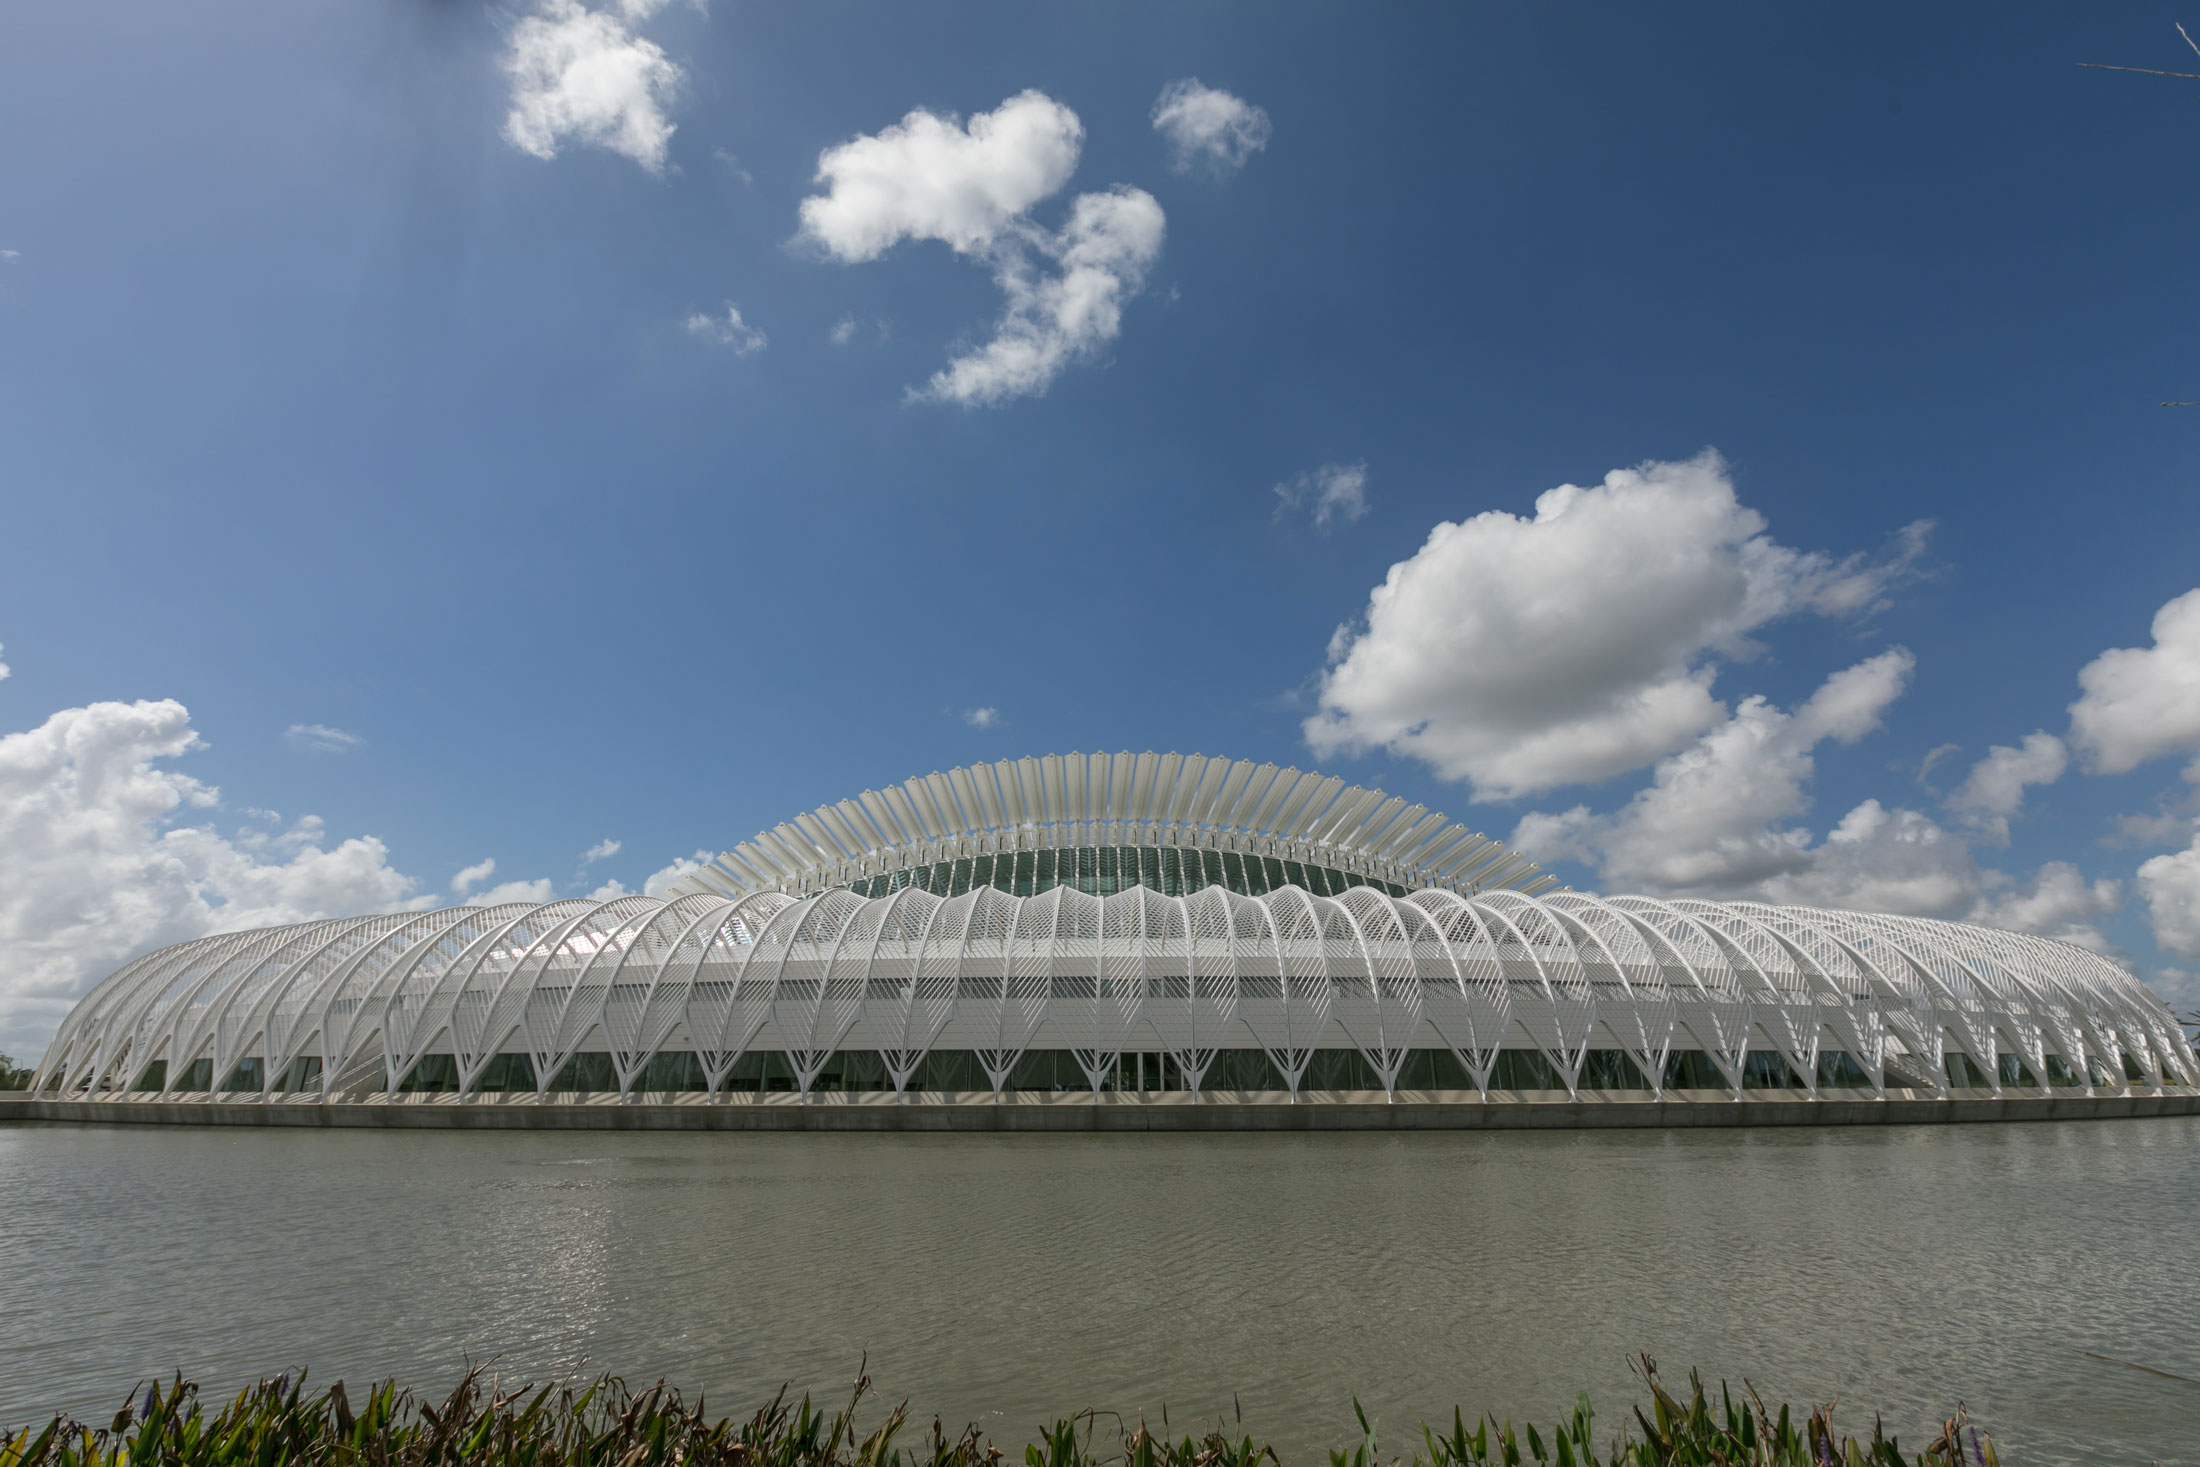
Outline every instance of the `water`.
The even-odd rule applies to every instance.
[[[1095,1406],[1190,1426],[1242,1417],[1296,1463],[1351,1437],[1354,1392],[1397,1448],[1418,1418],[1464,1406],[1553,1419],[1586,1386],[1613,1427],[1638,1395],[1627,1361],[1647,1349],[1676,1380],[1692,1365],[1798,1402],[1839,1394],[1853,1430],[1878,1409],[1909,1438],[1961,1398],[2022,1461],[2200,1462],[2200,1386],[2133,1367],[2200,1378],[2200,1118],[2042,1125],[1659,1133],[1028,1136],[431,1134],[0,1125],[0,1424],[66,1409],[110,1413],[134,1381],[180,1368],[212,1387],[307,1362],[320,1380],[386,1375],[446,1387],[466,1360],[496,1357],[507,1378],[613,1371],[707,1389],[716,1409],[746,1409],[785,1379],[838,1396],[863,1356],[889,1396],[1022,1442],[1037,1421]]]

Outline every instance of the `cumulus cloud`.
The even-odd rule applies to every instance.
[[[494,874],[496,862],[493,856],[461,869],[454,877],[449,887],[454,894],[463,895]]]
[[[1540,495],[1533,519],[1497,510],[1436,527],[1413,558],[1393,565],[1358,623],[1339,628],[1305,738],[1318,755],[1381,749],[1428,763],[1445,777],[1471,783],[1476,800],[1514,797],[1638,769],[1722,725],[1728,710],[1711,692],[1719,657],[1746,659],[1760,650],[1749,634],[1778,618],[1805,613],[1846,618],[1880,607],[1922,554],[1929,525],[1909,526],[1887,555],[1837,557],[1780,546],[1759,514],[1740,503],[1723,459],[1710,451],[1692,460],[1615,471],[1593,486],[1564,485]]]
[[[1983,898],[1966,916],[1967,920],[2015,931],[2031,933],[2071,942],[2097,952],[2109,952],[2109,944],[2090,919],[2118,909],[2122,900],[2121,883],[2104,877],[2088,882],[2070,862],[2054,861],[2044,864],[2030,882],[1994,892]]]
[[[544,903],[554,899],[554,885],[548,877],[530,880],[518,880],[505,882],[468,895],[463,905],[478,907],[486,907],[512,903]]]
[[[1024,396],[1042,395],[1065,367],[1091,359],[1120,334],[1122,306],[1139,290],[1162,245],[1166,221],[1158,203],[1143,190],[1121,187],[1105,193],[1083,194],[1073,201],[1070,219],[1059,233],[1028,235],[1029,250],[1006,251],[998,256],[996,278],[1009,302],[989,341],[953,359],[911,397],[969,406],[993,406]],[[1041,258],[1052,262],[1052,272],[1034,263]]]
[[[2137,891],[2145,903],[2155,944],[2164,950],[2189,959],[2200,959],[2200,838],[2176,853],[2153,856],[2139,866],[2136,876]]]
[[[337,728],[319,724],[292,724],[286,731],[285,737],[293,746],[313,753],[342,753],[364,745],[365,741],[362,737]]]
[[[623,843],[615,839],[606,838],[592,846],[582,855],[581,862],[583,866],[594,864],[618,854],[623,848]]]
[[[1278,520],[1293,512],[1308,512],[1316,529],[1327,532],[1335,523],[1354,524],[1370,509],[1367,492],[1369,477],[1365,461],[1348,464],[1329,464],[1276,485],[1273,490],[1279,501],[1275,515]]]
[[[2106,650],[2078,673],[2082,697],[2070,706],[2070,738],[2093,773],[2121,774],[2164,754],[2200,754],[2200,588],[2165,603],[2152,620],[2153,647]],[[2186,778],[2200,783],[2200,760],[2186,770]]]
[[[2009,820],[2021,811],[2026,787],[2050,785],[2061,777],[2067,765],[2067,751],[2061,740],[2043,731],[2035,731],[2015,747],[1995,745],[1974,765],[1963,784],[1948,797],[1947,807],[1968,827],[1990,843],[2005,846],[2009,843]]]
[[[1163,244],[1166,216],[1151,195],[1129,186],[1077,196],[1061,229],[1050,232],[1030,220],[1028,211],[1066,186],[1080,155],[1084,130],[1074,111],[1033,89],[967,121],[918,108],[887,129],[824,150],[814,180],[823,190],[800,204],[801,236],[844,264],[874,260],[901,241],[935,240],[990,267],[1007,303],[989,339],[954,358],[910,398],[987,407],[1045,391],[1062,369],[1091,358],[1120,333],[1122,305],[1140,289]]]
[[[641,889],[642,896],[661,897],[672,883],[699,869],[713,858],[712,853],[706,850],[697,850],[691,857],[675,859],[646,878]],[[618,880],[614,879],[606,882],[590,893],[591,900],[606,901],[634,894]]]
[[[970,727],[983,729],[996,726],[1000,721],[999,709],[989,706],[970,709],[964,715],[964,720]]]
[[[0,661],[0,680],[3,680],[10,676],[11,670],[4,661]],[[0,650],[4,650],[4,647],[0,647]]]
[[[1943,826],[1922,812],[1867,799],[1849,810],[1821,839],[1804,824],[1819,745],[1853,743],[1878,727],[1914,671],[1910,653],[1898,647],[1833,675],[1793,714],[1753,697],[1688,748],[1659,762],[1650,785],[1615,812],[1595,814],[1585,806],[1523,817],[1512,843],[1541,860],[1569,859],[1591,866],[1609,889],[1664,895],[1764,901],[1961,919],[2111,950],[2091,920],[2121,905],[2121,885],[2112,879],[2087,880],[2068,862],[2049,862],[2023,884],[1979,866],[1964,832]],[[2035,736],[2017,751],[1997,749],[1975,767],[1963,808],[1975,838],[2015,811],[2022,789],[2053,762]],[[2030,760],[1995,757],[2030,749]]]
[[[152,947],[210,933],[337,915],[423,907],[414,880],[390,867],[385,845],[369,836],[328,845],[320,821],[310,817],[271,831],[265,821],[225,836],[210,823],[220,807],[220,791],[168,766],[199,746],[185,707],[171,700],[97,703],[56,713],[32,730],[0,736],[0,1049],[36,1053],[72,1000],[125,959]]]
[[[1085,133],[1075,112],[1035,90],[1027,90],[962,125],[955,116],[914,109],[899,123],[823,151],[814,180],[826,190],[800,203],[801,232],[844,263],[874,260],[903,239],[943,241],[960,254],[983,254],[1034,205],[1062,189],[1075,169]]]
[[[2156,968],[2147,983],[2173,1008],[2185,1015],[2188,1026],[2193,1022],[2192,1015],[2200,1011],[2200,974],[2174,967]]]
[[[688,316],[685,328],[692,334],[731,349],[737,355],[747,355],[765,348],[769,340],[764,332],[746,322],[740,310],[731,302],[727,302],[723,317],[699,313]]]
[[[616,11],[587,9],[575,0],[540,0],[536,10],[514,25],[503,64],[513,89],[503,134],[513,146],[546,161],[568,140],[624,154],[654,174],[664,171],[673,125],[666,116],[684,74],[656,44],[635,34],[628,25],[653,13],[659,5],[628,0]]]
[[[1273,130],[1266,111],[1224,90],[1203,86],[1195,77],[1170,82],[1161,92],[1152,111],[1152,124],[1169,144],[1174,168],[1183,173],[1204,166],[1223,173],[1236,171],[1269,142]]]
[[[1594,864],[1607,881],[1625,890],[1707,894],[1751,890],[1808,873],[1821,859],[1811,832],[1792,822],[1808,808],[1815,747],[1828,739],[1850,744],[1878,727],[1883,712],[1904,691],[1915,661],[1905,649],[1895,648],[1830,677],[1799,710],[1787,713],[1759,696],[1745,699],[1733,715],[1657,765],[1652,782],[1617,812],[1599,816],[1580,805],[1560,815],[1530,814],[1515,828],[1513,843],[1543,858],[1568,857]],[[1831,838],[1853,845],[1880,834],[1867,817],[1852,830]]]

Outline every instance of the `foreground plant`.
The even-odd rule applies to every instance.
[[[608,1375],[588,1385],[500,1391],[477,1367],[437,1406],[384,1381],[355,1409],[342,1383],[308,1396],[303,1375],[262,1381],[210,1412],[191,1381],[149,1386],[101,1429],[58,1416],[41,1430],[0,1437],[0,1467],[998,1467],[1005,1455],[972,1426],[950,1437],[936,1417],[928,1434],[909,1433],[905,1402],[867,1433],[859,1430],[856,1411],[871,1390],[868,1376],[858,1381],[847,1405],[831,1415],[781,1394],[749,1418],[708,1420],[701,1396],[691,1406],[662,1383],[636,1394]],[[1520,1467],[1529,1461],[1564,1467],[1999,1467],[1992,1443],[1955,1416],[1925,1451],[1907,1456],[1875,1426],[1869,1443],[1835,1434],[1830,1407],[1813,1409],[1798,1428],[1784,1404],[1775,1415],[1752,1391],[1738,1404],[1722,1384],[1716,1408],[1693,1372],[1686,1402],[1668,1392],[1646,1356],[1642,1359],[1652,1409],[1634,1411],[1640,1436],[1617,1432],[1599,1453],[1586,1394],[1569,1420],[1544,1433],[1483,1416],[1470,1433],[1457,1410],[1448,1434],[1424,1425],[1409,1467]],[[1103,1458],[1095,1443],[1099,1413],[1054,1422],[1023,1450],[1024,1467],[1214,1467],[1282,1467],[1274,1451],[1245,1435],[1155,1436],[1142,1420],[1117,1432],[1116,1451]],[[1364,1412],[1355,1403],[1362,1439],[1352,1451],[1331,1453],[1331,1467],[1389,1467]]]

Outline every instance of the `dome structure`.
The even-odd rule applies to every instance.
[[[1384,793],[1273,766],[1128,754],[1015,761],[948,772],[813,812],[726,854],[666,894],[383,914],[203,937],[141,956],[95,987],[66,1018],[32,1080],[38,1092],[165,1101],[330,1101],[419,1096],[551,1104],[584,1096],[732,1099],[872,1090],[898,1097],[1030,1093],[1312,1099],[1358,1094],[1575,1099],[1586,1092],[1719,1098],[1773,1090],[1802,1099],[2159,1093],[2193,1086],[2195,1056],[2165,1005],[2121,968],[2073,945],[1966,924],[1758,904],[1593,896],[1567,890],[1500,845]]]
[[[1422,806],[1329,776],[1217,757],[1121,753],[1052,755],[961,767],[818,808],[724,853],[682,885],[736,897],[767,889],[802,896],[841,886],[876,895],[914,885],[945,895],[962,878],[1031,896],[1059,881],[1103,894],[1133,885],[1260,889],[1290,883],[1326,896],[1363,883],[1402,893],[1423,886],[1465,892],[1503,888],[1535,894],[1559,884],[1517,853]],[[1058,862],[1070,854],[1094,869],[1080,874]]]

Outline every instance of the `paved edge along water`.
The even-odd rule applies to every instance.
[[[867,1093],[777,1097],[728,1103],[621,1103],[547,1104],[416,1099],[381,1103],[157,1102],[119,1098],[100,1100],[0,1099],[0,1120],[210,1126],[317,1127],[459,1130],[975,1131],[1276,1131],[1590,1129],[1951,1124],[2123,1119],[2200,1114],[2200,1092],[2173,1094],[2079,1097],[2022,1097],[1976,1100],[1890,1099],[1450,1100],[1213,1100],[1189,1095],[1113,1096],[1054,1095],[911,1102]]]

